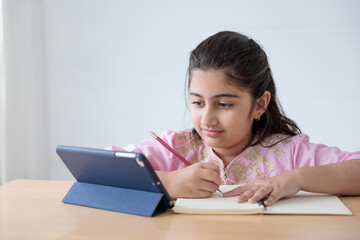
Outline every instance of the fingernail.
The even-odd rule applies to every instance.
[[[255,202],[253,198],[251,198],[248,200],[250,203],[254,203],[258,201],[256,201]]]
[[[238,201],[242,201],[241,202],[245,199],[243,197],[239,196],[238,199]]]

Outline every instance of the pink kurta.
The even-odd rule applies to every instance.
[[[242,184],[250,182],[257,179],[262,179],[274,176],[296,168],[311,166],[323,165],[345,161],[351,159],[360,159],[360,151],[351,153],[342,151],[335,147],[328,147],[324,145],[311,143],[307,135],[300,134],[283,140],[271,147],[263,147],[268,146],[284,138],[284,135],[276,134],[269,137],[262,142],[262,146],[259,144],[247,148],[234,159],[229,165],[225,167],[222,161],[214,152],[211,147],[206,145],[189,130],[177,132],[171,131],[165,131],[161,137],[165,142],[192,164],[198,162],[210,162],[219,166],[221,174],[222,184]],[[139,145],[129,145],[124,148],[114,147],[108,148],[114,150],[122,150],[134,152],[142,152],[148,159],[155,170],[166,171],[173,171],[187,166],[179,160],[169,151],[161,145],[158,141],[152,139],[141,142]]]

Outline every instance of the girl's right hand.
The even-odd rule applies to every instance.
[[[182,169],[170,172],[156,172],[165,186],[169,194],[173,198],[183,197],[194,198],[199,198],[210,197],[218,188],[221,183],[220,175],[220,171],[218,166],[212,163],[201,162],[189,166]]]

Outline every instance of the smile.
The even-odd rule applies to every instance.
[[[210,137],[214,137],[223,132],[221,131],[216,131],[210,130],[202,129],[203,133],[208,136]]]

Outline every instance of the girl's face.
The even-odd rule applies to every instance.
[[[251,132],[253,120],[258,117],[256,109],[252,110],[252,97],[248,91],[242,90],[235,86],[228,83],[228,78],[223,71],[219,70],[201,71],[203,70],[192,70],[190,77],[190,84],[189,88],[190,94],[190,111],[192,121],[196,130],[203,140],[205,144],[213,148],[214,151],[218,153],[219,157],[226,155],[234,157],[241,153],[249,143],[251,136]]]

